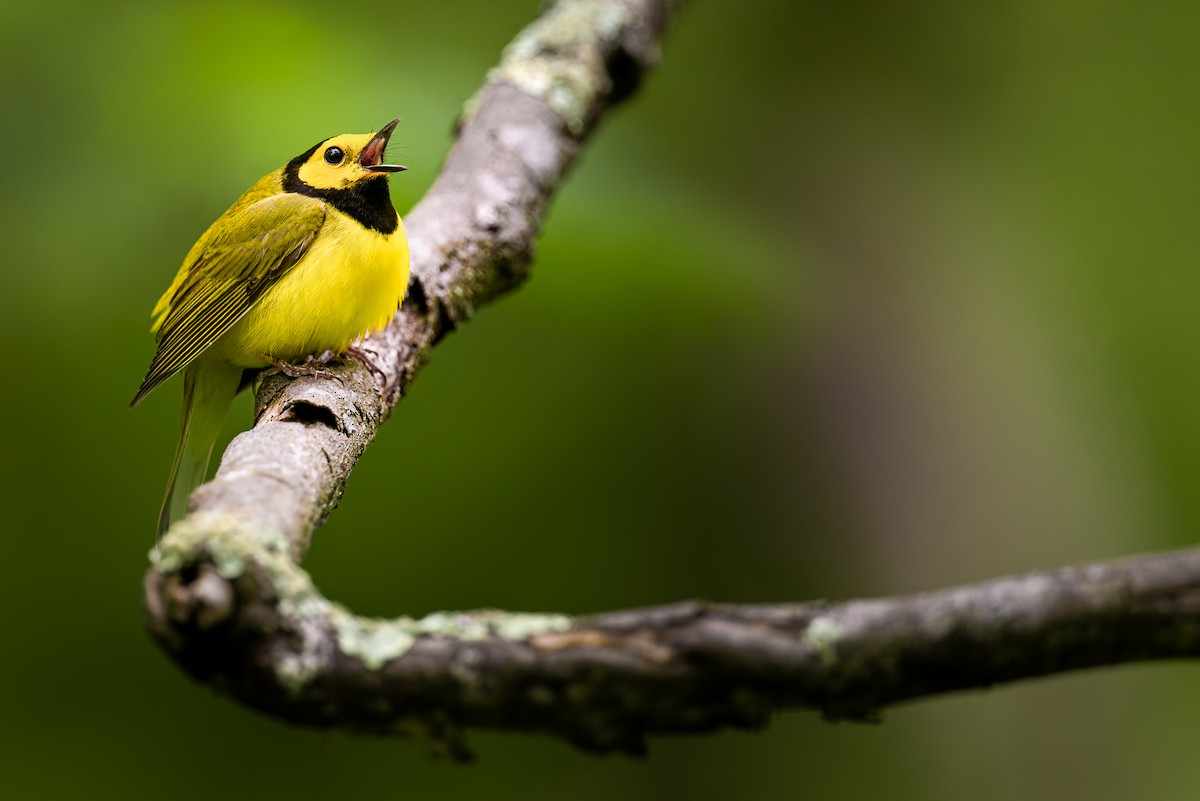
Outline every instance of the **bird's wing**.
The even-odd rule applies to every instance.
[[[159,347],[132,405],[172,375],[188,365],[251,309],[257,300],[304,257],[325,221],[324,203],[311,197],[288,193],[271,196],[224,216],[213,228],[218,230],[198,253],[189,254],[192,258],[165,303],[155,327]]]

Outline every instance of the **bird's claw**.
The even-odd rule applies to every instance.
[[[373,373],[378,376],[382,384],[386,385],[388,380],[387,374],[378,364],[375,360],[376,354],[354,345],[351,345],[345,349],[344,355],[351,357],[361,362]]]
[[[344,383],[340,377],[331,371],[314,366],[319,363],[324,364],[323,359],[308,356],[303,364],[297,365],[264,354],[263,358],[274,366],[265,371],[263,375],[282,374],[292,378],[297,378],[306,376],[327,378],[336,380],[340,383]]]

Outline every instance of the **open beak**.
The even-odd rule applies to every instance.
[[[405,166],[381,163],[385,149],[392,133],[400,119],[395,119],[379,130],[362,150],[358,160],[363,169],[377,173],[392,173],[407,170]]]

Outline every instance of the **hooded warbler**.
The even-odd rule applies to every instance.
[[[193,245],[173,281],[151,312],[158,349],[131,407],[177,371],[184,371],[183,421],[158,524],[159,535],[184,512],[191,492],[205,479],[212,450],[232,399],[263,369],[273,364],[294,375],[293,362],[325,352],[344,353],[359,336],[384,328],[397,309],[409,282],[409,253],[404,227],[390,199],[387,175],[407,168],[383,162],[384,150],[398,121],[394,120],[373,134],[335,136],[319,143],[252,185]],[[300,372],[321,372],[301,366]]]

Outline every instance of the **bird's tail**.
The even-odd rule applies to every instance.
[[[217,364],[203,363],[185,372],[183,407],[180,435],[159,517],[158,534],[160,539],[171,523],[186,515],[188,500],[193,491],[205,480],[212,451],[230,405],[237,391],[241,373],[239,369]]]

